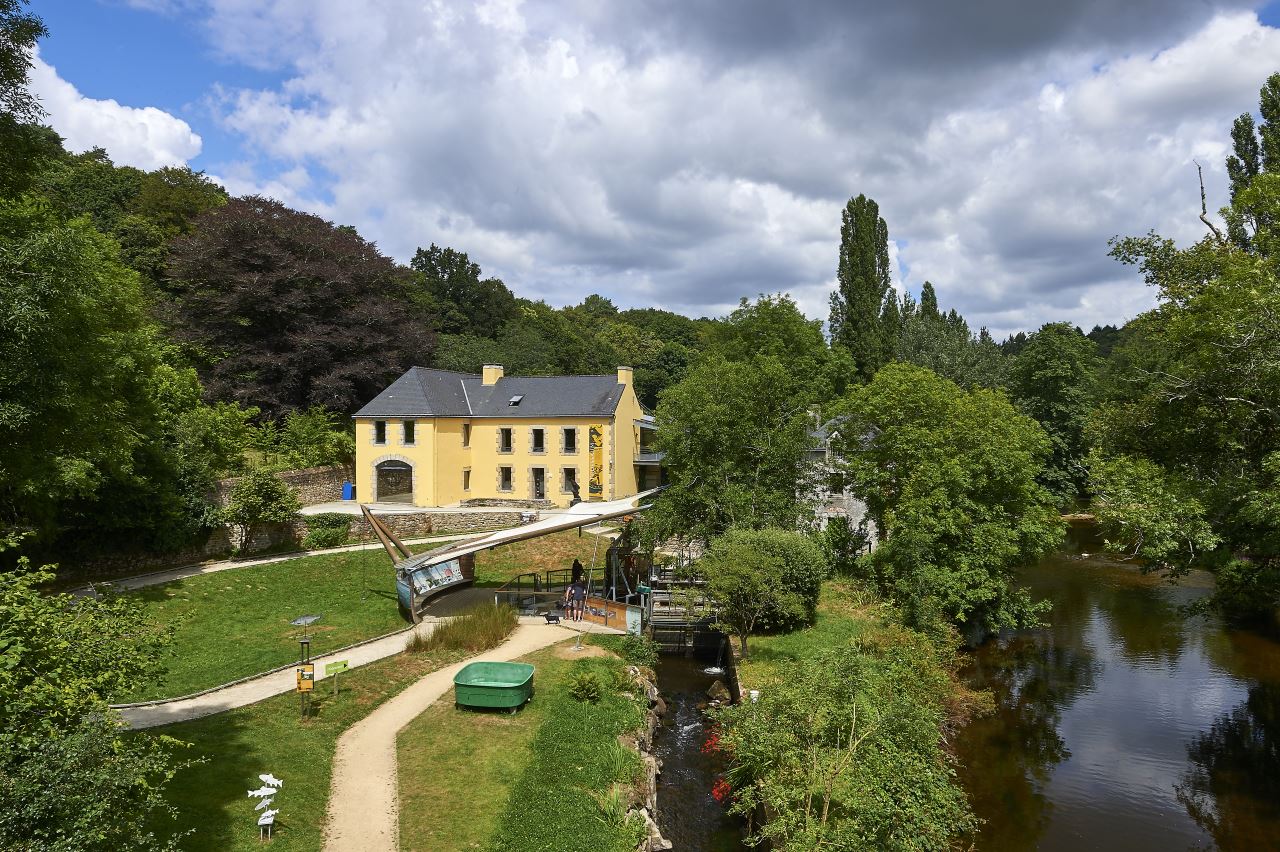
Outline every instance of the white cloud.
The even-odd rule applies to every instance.
[[[150,170],[165,166],[184,164],[200,152],[202,140],[185,121],[155,107],[127,107],[112,99],[101,100],[85,97],[70,83],[60,78],[55,69],[35,55],[30,77],[32,90],[39,98],[48,115],[48,122],[65,140],[66,146],[75,153],[102,146],[116,164]]]
[[[653,25],[599,13],[593,5],[490,2],[473,11],[442,3],[386,0],[355,16],[340,2],[213,0],[208,29],[222,54],[253,66],[287,68],[288,81],[273,89],[230,92],[223,101],[223,121],[268,168],[241,165],[233,186],[264,191],[358,228],[402,261],[431,241],[460,248],[523,295],[565,304],[599,291],[623,305],[656,304],[694,314],[726,312],[744,295],[788,289],[811,316],[824,317],[835,268],[841,206],[860,191],[880,202],[908,288],[933,280],[943,304],[1000,334],[1063,318],[1085,325],[1123,321],[1152,304],[1137,275],[1106,257],[1108,238],[1155,229],[1184,241],[1201,234],[1193,157],[1205,165],[1213,205],[1225,202],[1224,156],[1232,117],[1255,106],[1258,86],[1280,63],[1280,34],[1247,13],[1212,13],[1197,3],[1175,4],[1164,18],[1114,18],[1107,3],[1060,3],[1057,24],[1022,33],[1005,13],[916,33],[936,17],[864,19],[854,34],[844,3],[799,19],[729,27],[678,19],[689,7],[669,7],[670,21]],[[994,40],[957,56],[957,25]],[[910,52],[886,48],[903,37],[913,41]]]

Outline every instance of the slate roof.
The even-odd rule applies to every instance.
[[[612,416],[624,391],[616,376],[503,377],[493,385],[485,386],[480,375],[413,366],[356,413],[355,417],[399,418],[404,417],[464,417],[531,418],[563,416]],[[508,402],[517,395],[524,396],[519,405],[513,406]]]

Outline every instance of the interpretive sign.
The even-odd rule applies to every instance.
[[[297,692],[311,692],[314,686],[314,664],[310,663],[303,663],[297,667],[296,671],[297,677]]]

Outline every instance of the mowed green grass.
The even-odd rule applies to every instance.
[[[205,763],[181,771],[167,789],[166,798],[180,812],[177,821],[157,817],[152,824],[158,837],[193,830],[179,845],[190,852],[216,852],[270,848],[275,852],[313,852],[320,849],[336,742],[341,733],[422,676],[464,658],[466,653],[453,651],[424,655],[402,654],[339,675],[339,696],[332,696],[332,680],[319,681],[312,703],[312,713],[304,722],[300,717],[299,698],[292,693],[207,718],[142,732],[136,736],[168,735],[191,745],[178,750],[179,758],[204,759]],[[258,775],[270,772],[285,782],[271,806],[280,809],[271,846],[260,844],[254,808],[259,800],[246,796],[247,791],[262,786]]]
[[[116,703],[178,697],[273,669],[297,661],[302,630],[289,623],[302,615],[321,615],[320,620],[307,629],[313,657],[408,626],[398,613],[392,565],[385,552],[379,549],[311,556],[198,576],[126,593],[144,604],[151,619],[174,630],[173,642],[166,655],[167,673],[155,683],[141,684],[129,694],[111,697]],[[576,557],[586,566],[603,564],[609,540],[570,531],[476,553],[477,585],[499,586],[520,573],[570,567]]]
[[[398,741],[401,848],[409,852],[453,852],[457,850],[541,850],[607,852],[634,848],[637,828],[608,825],[592,795],[628,778],[619,777],[617,762],[610,761],[618,735],[638,728],[642,719],[638,703],[617,693],[613,673],[623,665],[615,656],[565,659],[565,644],[522,658],[536,667],[534,699],[515,715],[462,710],[442,700],[401,731]],[[604,683],[606,695],[599,704],[581,704],[567,692],[571,676],[591,671]],[[639,767],[638,758],[627,764],[630,772]]]
[[[850,584],[838,581],[829,581],[823,584],[816,620],[813,626],[787,634],[751,637],[748,641],[748,659],[738,661],[738,678],[744,690],[758,686],[774,677],[783,676],[788,665],[828,649],[845,647],[853,639],[875,629],[877,623],[876,604],[865,606],[858,603],[856,588]],[[736,650],[736,637],[733,641]]]
[[[150,618],[174,630],[173,642],[166,655],[167,674],[155,683],[142,685],[130,695],[112,696],[118,702],[181,696],[297,661],[302,630],[289,623],[302,615],[317,614],[322,618],[308,629],[313,656],[408,626],[398,613],[392,565],[383,550],[370,550],[307,557],[203,575],[131,592],[127,595],[143,602]]]
[[[598,569],[605,564],[605,555],[610,543],[609,539],[571,530],[527,540],[476,554],[476,583],[482,586],[500,586],[521,573],[565,569],[570,569],[575,558],[580,560],[585,568],[590,568],[594,564]]]

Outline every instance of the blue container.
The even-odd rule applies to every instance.
[[[344,481],[342,485],[342,500],[354,500],[354,485],[350,482]]]

